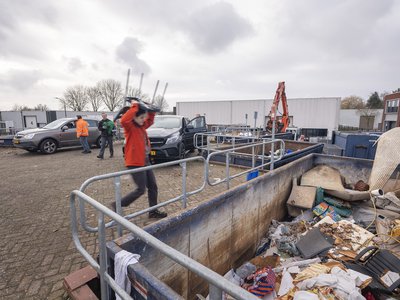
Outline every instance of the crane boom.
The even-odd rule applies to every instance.
[[[290,122],[288,108],[287,100],[285,90],[285,82],[279,82],[270,112],[268,116],[269,118],[267,125],[267,129],[270,130],[272,129],[272,124],[274,120],[276,120],[278,125],[277,128],[278,128],[277,132],[285,132]],[[282,102],[283,111],[282,116],[277,117],[276,115],[278,107],[280,102]]]

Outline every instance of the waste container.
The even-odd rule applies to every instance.
[[[381,133],[354,133],[336,132],[334,144],[343,149],[343,156],[358,158],[370,159],[374,159],[376,150],[375,142],[379,137]]]

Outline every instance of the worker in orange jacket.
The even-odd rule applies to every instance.
[[[123,127],[126,141],[125,148],[125,164],[128,169],[134,169],[150,165],[150,161],[149,156],[151,147],[146,130],[148,128],[153,124],[156,111],[160,111],[156,108],[142,102],[132,101],[131,108],[125,112],[121,119],[121,124]],[[137,186],[136,189],[121,199],[121,206],[125,207],[129,205],[145,193],[147,186],[149,206],[151,207],[157,205],[158,189],[155,176],[152,170],[148,170],[130,174]],[[148,213],[150,218],[163,218],[167,216],[167,214],[158,210],[154,210]],[[111,206],[115,210],[116,205],[114,201]]]
[[[76,128],[77,138],[81,139],[80,140],[81,146],[82,144],[83,149],[82,153],[86,154],[91,153],[90,147],[88,141],[89,131],[88,127],[88,123],[83,119],[82,120],[82,116],[78,115],[77,114]]]

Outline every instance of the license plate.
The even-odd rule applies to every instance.
[[[15,144],[19,144],[21,142],[18,140],[13,140],[14,145]]]
[[[152,156],[156,156],[156,151],[150,151],[150,155]]]

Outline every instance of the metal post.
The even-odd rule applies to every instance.
[[[252,149],[252,168],[256,167],[255,166],[255,147],[253,144]]]
[[[158,79],[157,81],[154,92],[152,100],[152,103],[154,103],[155,97],[158,89],[159,81]]]
[[[274,117],[272,127],[272,135],[271,152],[271,159],[270,170],[273,170],[274,168],[274,162],[275,142],[275,130],[276,124],[276,120]]]
[[[262,139],[262,160],[261,165],[263,166],[264,164],[265,148],[265,141],[266,140]],[[262,171],[264,168],[264,167],[262,167]]]
[[[107,283],[105,279],[105,274],[107,271],[107,266],[106,245],[105,228],[104,217],[104,213],[99,211],[98,218],[98,224],[99,232],[98,236],[99,240],[99,250],[100,272],[100,281],[101,295],[101,299],[106,300],[108,299],[108,288]]]
[[[229,182],[230,172],[229,157],[229,152],[226,152],[226,178],[227,186],[227,190],[229,190],[230,186],[230,180]]]
[[[256,110],[254,113],[254,136],[256,136],[256,125],[258,112]]]
[[[123,213],[121,205],[121,177],[119,176],[114,178],[115,196],[116,210],[117,214],[121,215],[122,217]],[[120,237],[122,236],[122,229],[121,225],[117,225],[117,230],[119,238]]]
[[[164,90],[162,96],[162,98],[163,100],[168,86],[168,82],[166,82]]]
[[[232,141],[233,151],[231,152],[236,152],[234,151],[235,147],[235,136],[232,137]]]
[[[140,81],[139,86],[139,93],[141,93],[141,91],[143,80],[144,73],[141,73]]]
[[[211,284],[209,286],[209,299],[212,300],[222,300],[222,296],[223,296],[222,290],[218,288]]]
[[[130,73],[130,68],[128,68],[127,75],[126,85],[124,97],[124,108],[126,105],[126,98],[128,94],[129,83]]]
[[[187,203],[186,188],[186,179],[187,169],[187,165],[186,161],[185,161],[181,163],[182,171],[182,207],[185,208],[187,207]]]

